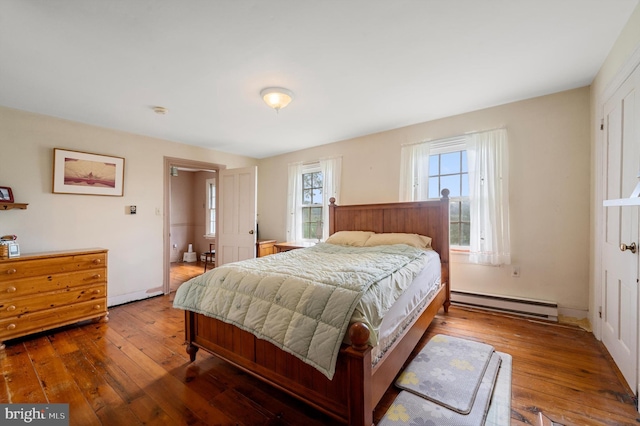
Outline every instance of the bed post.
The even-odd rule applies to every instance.
[[[195,328],[195,313],[187,310],[185,310],[185,339],[187,344],[186,351],[189,355],[191,362],[195,361],[197,352],[199,348],[193,344],[196,335]]]
[[[335,209],[336,205],[335,202],[336,201],[334,197],[331,197],[329,201],[330,202],[329,207],[329,235],[332,235],[335,231]]]
[[[449,215],[449,210],[450,206],[449,195],[450,191],[446,188],[441,191],[442,198],[441,199],[442,206],[441,211],[441,225],[441,237],[442,241],[441,250],[439,250],[441,261],[441,280],[445,283],[446,291],[446,298],[443,305],[445,312],[447,312],[451,303],[450,298],[449,260],[449,226],[450,222]]]
[[[348,331],[351,344],[346,350],[348,366],[349,400],[348,401],[348,424],[351,426],[373,426],[373,414],[375,407],[372,400],[372,369],[371,348],[368,344],[370,333],[369,328],[364,324],[360,322],[356,322],[350,326]]]

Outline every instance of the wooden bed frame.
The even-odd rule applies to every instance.
[[[185,313],[187,352],[193,362],[199,347],[327,414],[340,422],[355,426],[371,426],[373,422],[373,412],[376,406],[401,369],[442,305],[447,312],[450,302],[449,271],[449,191],[444,189],[440,200],[419,202],[339,206],[331,199],[329,219],[330,234],[343,230],[367,230],[379,233],[386,232],[418,233],[432,237],[432,246],[440,255],[442,267],[442,285],[433,299],[378,362],[372,367],[371,347],[366,344],[370,332],[363,323],[354,323],[348,331],[353,345],[343,345],[339,355],[333,380],[329,380],[319,371],[268,342],[258,339],[252,334],[224,322],[189,311]]]

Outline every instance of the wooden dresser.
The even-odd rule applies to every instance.
[[[20,258],[0,259],[0,350],[5,348],[4,342],[11,339],[89,319],[108,321],[107,300],[107,249],[93,249],[24,254]]]

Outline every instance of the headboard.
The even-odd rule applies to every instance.
[[[339,206],[335,204],[335,199],[331,197],[329,208],[329,234],[341,231],[359,230],[380,233],[387,232],[414,233],[431,237],[433,249],[439,253],[442,265],[442,281],[448,283],[449,267],[449,189],[442,189],[442,199],[433,201],[403,202],[377,204],[343,205]]]

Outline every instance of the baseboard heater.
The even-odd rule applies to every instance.
[[[556,303],[551,302],[491,295],[465,292],[451,290],[451,303],[455,305],[506,313],[528,317],[556,321],[558,320],[558,308]]]

